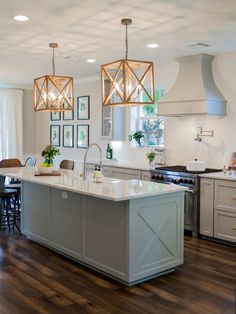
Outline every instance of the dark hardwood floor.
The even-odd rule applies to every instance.
[[[236,283],[236,249],[204,240],[199,240],[185,237],[185,264],[177,268],[176,272],[147,282],[134,287],[126,287],[87,269],[27,239],[23,236],[0,232],[0,314],[37,313],[44,314],[53,313],[58,314],[83,313],[100,314],[117,313],[134,314],[153,313],[157,314],[166,313],[226,314],[236,314],[235,305]]]

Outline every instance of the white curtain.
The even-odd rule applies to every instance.
[[[11,89],[0,89],[0,159],[11,158],[17,158],[21,159],[23,154],[22,117],[23,90]]]

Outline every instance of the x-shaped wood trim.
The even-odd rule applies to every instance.
[[[105,105],[107,102],[112,96],[115,91],[119,94],[119,96],[123,102],[124,100],[124,99],[121,95],[118,89],[116,89],[115,82],[119,73],[120,69],[122,65],[122,61],[121,60],[115,75],[113,79],[109,72],[108,73],[104,67],[102,67],[102,68],[106,74],[109,79],[110,79],[111,83],[112,84],[105,100],[104,101]],[[122,78],[123,80],[123,77]]]
[[[39,106],[39,102],[41,98],[42,99],[46,109],[47,107],[47,106],[42,96],[43,90],[43,88],[46,82],[46,78],[45,76],[42,84],[41,89],[39,88],[37,80],[38,79],[34,80],[34,83],[39,93],[39,96],[37,97],[37,101],[35,105],[35,110],[37,110]],[[40,78],[41,79],[44,77]]]
[[[48,79],[56,89],[59,93],[60,94],[58,95],[63,94],[64,91],[68,85],[72,82],[72,79],[69,79],[65,86],[61,89],[57,86],[51,78],[49,75]],[[67,103],[70,108],[73,109],[73,108],[66,97],[63,95],[63,98]],[[57,99],[56,97],[51,104],[50,107],[50,109],[53,109],[53,105],[54,103]]]
[[[136,87],[139,83],[140,85],[146,93],[152,103],[153,101],[153,99],[152,99],[147,91],[143,85],[141,81],[133,71],[131,67],[129,65],[127,61],[126,64],[130,70],[132,74],[133,74],[137,81],[136,85]],[[146,74],[147,76],[149,69],[150,69],[152,64],[151,63],[147,69],[144,74]],[[135,87],[132,93],[132,95],[134,91],[135,91]],[[130,99],[131,95],[130,95],[128,99]]]

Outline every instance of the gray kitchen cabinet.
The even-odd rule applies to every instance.
[[[124,141],[125,139],[125,108],[123,107],[117,107],[113,108],[109,107],[103,107],[102,110],[102,138],[105,138],[116,141]]]
[[[126,168],[116,167],[107,166],[103,166],[102,169],[103,175],[106,177],[110,177],[118,179],[126,180],[135,179],[147,181],[151,181],[151,173],[148,171],[143,171],[135,169]],[[93,173],[95,166],[95,164],[89,163],[87,163],[86,167],[87,173]]]
[[[236,243],[236,213],[232,213],[225,211],[214,210],[214,237],[217,238],[229,241],[234,242]]]
[[[49,218],[50,224],[50,242],[53,246],[55,248],[66,254],[70,255],[78,259],[82,254],[82,236],[81,232],[82,228],[82,214],[83,200],[82,195],[75,193],[64,191],[57,189],[50,189],[50,214]]]
[[[151,173],[148,171],[142,171],[141,174],[141,179],[145,181],[151,181]]]
[[[200,209],[200,234],[236,243],[236,181],[214,179],[210,179],[202,178],[201,181]]]
[[[122,168],[111,167],[110,170],[110,176],[113,178],[125,180],[135,179],[140,180],[141,178],[141,171],[132,169]]]
[[[215,209],[232,212],[236,213],[236,182],[232,181],[220,180],[215,180],[215,197],[214,201],[215,203],[214,205]]]
[[[200,192],[201,190],[200,205],[200,234],[208,236],[213,236],[213,221],[214,201],[214,180],[208,179],[201,179],[201,185]]]
[[[29,237],[33,237],[37,240],[46,244],[48,243],[48,232],[49,228],[48,219],[50,194],[48,188],[44,186],[26,182],[22,182],[22,202],[24,205],[24,209],[22,212],[22,224],[21,228]],[[24,197],[25,194],[31,197]]]

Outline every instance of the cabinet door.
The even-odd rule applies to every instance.
[[[215,180],[215,200],[214,208],[218,210],[220,210],[232,212],[236,213],[236,182],[223,180]]]
[[[25,182],[22,182],[22,224],[21,228],[23,234],[31,237],[42,243],[48,243],[49,226],[48,223],[50,191],[50,188],[37,184]]]
[[[136,179],[140,180],[141,178],[141,172],[137,170],[122,168],[112,168],[111,166],[110,173],[112,178],[120,179],[125,180]]]
[[[223,211],[215,210],[214,215],[214,237],[225,240],[233,242],[236,242],[236,213],[232,213]]]
[[[80,194],[70,192],[57,189],[51,189],[51,196],[50,201],[51,205],[50,216],[50,242],[53,247],[67,254],[76,258],[80,258],[82,251],[82,216],[83,196]]]
[[[200,198],[200,234],[208,236],[213,236],[213,202],[214,184],[214,180],[208,179],[201,179]]]
[[[148,171],[142,171],[141,176],[142,180],[149,181],[151,181],[151,173]]]
[[[117,141],[121,141],[125,140],[125,108],[123,107],[109,108],[111,107],[104,107],[102,110],[102,137],[104,138],[108,138]]]

